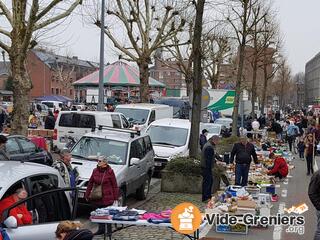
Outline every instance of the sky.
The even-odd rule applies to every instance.
[[[284,53],[287,57],[293,74],[304,71],[306,62],[316,55],[320,50],[320,0],[274,0],[274,6],[278,13],[278,19],[280,23],[281,30],[284,41]],[[82,59],[90,60],[99,62],[99,51],[100,33],[98,28],[94,26],[90,26],[85,22],[77,14],[67,21],[71,23],[66,25],[57,37],[46,40],[50,43],[55,42],[59,46],[56,50],[61,54],[75,55]],[[117,60],[117,55],[110,42],[106,37],[105,54],[105,62],[112,62]]]

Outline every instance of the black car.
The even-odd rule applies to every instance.
[[[8,140],[5,146],[6,151],[9,156],[10,160],[22,161],[27,162],[33,162],[46,165],[51,166],[53,162],[53,159],[50,153],[38,147],[30,140],[24,136],[18,135],[10,135],[6,137],[8,138]]]

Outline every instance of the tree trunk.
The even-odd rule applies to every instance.
[[[31,81],[27,72],[26,65],[22,58],[17,54],[10,57],[11,67],[13,82],[13,102],[14,106],[13,111],[13,118],[11,130],[13,134],[27,135],[28,124],[29,110],[29,93],[32,87]]]
[[[139,61],[141,62],[138,62],[139,71],[140,79],[140,99],[142,103],[148,103],[150,99],[149,98],[149,67],[147,61],[143,60]]]
[[[191,97],[190,96],[192,95],[193,91],[193,84],[192,73],[189,74],[192,74],[190,76],[186,76],[185,78],[186,80],[187,96]]]
[[[233,136],[237,136],[238,117],[239,113],[240,96],[241,92],[241,86],[243,70],[245,54],[245,46],[246,40],[244,37],[242,40],[242,44],[240,45],[239,52],[239,61],[238,68],[236,85],[235,90],[235,95],[234,104],[233,117],[232,130],[232,134]]]
[[[268,82],[268,77],[267,66],[268,65],[264,64],[264,69],[263,67],[264,73],[264,81],[262,93],[261,108],[261,113],[264,114],[265,105],[266,97],[267,88]]]
[[[202,31],[203,15],[205,0],[198,0],[196,4],[196,15],[194,31],[194,36],[192,50],[193,48],[193,63],[194,69],[193,76],[193,97],[192,110],[191,129],[191,133],[189,145],[190,153],[190,157],[194,158],[198,156],[199,142],[199,129],[201,110],[202,81],[202,68],[201,64],[202,60],[201,41]]]
[[[251,114],[252,118],[255,118],[255,103],[257,96],[257,89],[256,85],[257,77],[258,60],[256,55],[254,58],[253,71],[252,88],[252,92],[251,105],[252,109]]]

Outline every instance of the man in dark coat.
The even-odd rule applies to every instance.
[[[318,172],[315,172],[311,179],[309,186],[308,192],[309,198],[315,208],[316,208],[317,212],[317,228],[315,233],[314,240],[320,240],[320,171],[316,171]]]
[[[55,125],[55,118],[52,111],[50,110],[48,113],[48,115],[45,120],[45,124],[44,128],[47,129],[52,129],[50,130],[54,129]]]
[[[200,134],[200,140],[199,138],[200,144],[200,149],[202,150],[204,146],[207,142],[207,137],[208,131],[207,129],[203,129],[202,132],[201,136]]]
[[[202,189],[202,200],[203,202],[208,200],[211,199],[213,180],[212,170],[215,164],[215,154],[214,147],[218,142],[220,137],[218,136],[212,136],[204,146],[202,150],[201,160],[202,178],[203,176]]]
[[[241,186],[247,186],[248,178],[249,171],[252,158],[257,165],[258,163],[257,155],[256,153],[253,144],[249,143],[246,137],[242,136],[239,143],[234,144],[231,154],[231,163],[233,163],[235,157],[236,166],[235,175],[235,184]]]

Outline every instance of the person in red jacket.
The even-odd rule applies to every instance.
[[[0,201],[0,220],[4,220],[2,215],[4,211],[5,210],[10,207],[17,202],[26,198],[27,198],[28,194],[24,188],[18,188],[14,194]],[[32,217],[25,204],[22,204],[14,208],[9,212],[9,216],[14,216],[17,220],[18,226],[32,224]]]
[[[274,164],[272,168],[267,172],[268,175],[272,175],[279,178],[280,179],[285,178],[288,174],[288,166],[284,158],[280,157],[276,157],[274,153],[270,153],[269,158],[274,160]]]
[[[85,195],[85,199],[97,207],[100,208],[106,207],[111,205],[118,200],[119,196],[119,190],[114,172],[108,164],[107,159],[103,156],[99,156],[97,168],[94,169],[92,174],[89,180],[87,188]],[[94,186],[102,185],[102,199],[90,200],[90,196]],[[99,224],[99,230],[93,235],[100,235],[105,233],[105,224]]]

